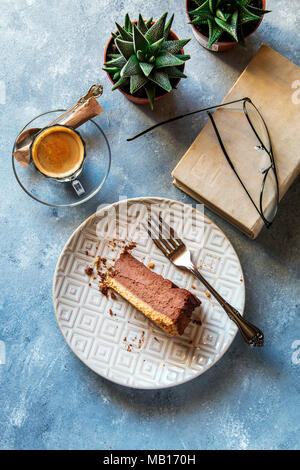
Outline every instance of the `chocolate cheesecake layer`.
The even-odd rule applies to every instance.
[[[128,252],[123,252],[115,264],[113,272],[109,273],[106,280],[107,284],[118,292],[158,325],[164,329],[170,334],[175,335],[181,335],[190,321],[193,310],[201,304],[199,300],[187,290],[180,288],[170,281],[152,271],[142,263],[136,259]]]

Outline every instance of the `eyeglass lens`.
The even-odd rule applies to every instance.
[[[250,101],[245,101],[244,106],[249,120],[258,138],[258,142],[256,149],[259,154],[259,162],[260,170],[263,175],[260,202],[260,209],[267,221],[271,222],[276,215],[278,203],[278,193],[277,182],[272,165],[272,159],[268,152],[271,152],[271,144],[267,128],[260,114],[254,105]]]

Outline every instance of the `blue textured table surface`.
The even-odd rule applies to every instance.
[[[185,48],[192,56],[186,67],[188,79],[182,80],[177,91],[158,103],[154,113],[130,103],[117,91],[111,93],[111,86],[101,67],[105,45],[116,20],[121,23],[127,10],[133,17],[141,10],[142,15],[158,17],[164,10],[175,11],[174,30],[182,37],[193,36],[187,21],[184,1],[142,2],[135,0],[51,0],[2,0],[0,20],[1,38],[0,102],[1,124],[1,246],[0,353],[6,347],[6,362],[0,366],[0,447],[8,449],[136,449],[263,449],[293,449],[299,447],[299,374],[300,368],[299,293],[299,252],[300,246],[299,203],[300,199],[299,182],[295,182],[283,201],[272,229],[263,232],[256,241],[251,241],[216,215],[205,211],[224,231],[232,242],[242,262],[246,285],[246,315],[252,321],[260,325],[265,332],[266,344],[263,350],[250,350],[237,335],[230,349],[217,364],[202,376],[184,385],[160,391],[139,391],[116,385],[98,376],[82,364],[68,348],[57,326],[53,312],[51,288],[54,270],[60,251],[75,228],[97,209],[99,203],[116,201],[121,196],[163,196],[189,203],[195,202],[173,186],[170,172],[206,122],[204,117],[183,120],[166,126],[151,136],[127,144],[126,138],[151,124],[179,113],[220,102],[263,41],[299,65],[298,0],[268,0],[267,5],[275,11],[265,17],[261,26],[250,40],[246,52],[241,47],[220,55],[207,52],[193,39]],[[11,166],[11,150],[14,139],[20,128],[35,115],[46,110],[71,105],[93,82],[104,83],[105,91],[101,103],[105,112],[96,119],[108,135],[113,155],[112,170],[102,192],[88,203],[73,209],[51,209],[37,203],[25,195],[15,181]]]

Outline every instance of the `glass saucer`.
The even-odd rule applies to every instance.
[[[95,196],[101,189],[109,173],[111,162],[111,152],[108,140],[104,132],[101,128],[95,121],[91,119],[79,127],[78,129],[86,145],[86,158],[83,169],[78,179],[84,189],[84,194],[78,195],[73,187],[71,182],[62,183],[46,177],[39,173],[31,162],[26,168],[21,167],[12,155],[12,163],[14,174],[20,186],[30,197],[43,204],[54,207],[71,206],[75,206],[81,204]],[[20,133],[29,128],[44,128],[65,110],[61,109],[46,112],[35,117],[22,129]],[[14,153],[16,146],[15,140],[12,153]]]

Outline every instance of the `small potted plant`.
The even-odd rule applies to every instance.
[[[186,0],[186,8],[190,24],[192,25],[194,35],[199,43],[207,49],[220,52],[230,49],[237,43],[245,47],[245,40],[257,29],[261,22],[264,14],[270,11],[265,9],[265,0]]]
[[[104,64],[103,70],[107,72],[109,78],[113,85],[112,90],[118,89],[130,100],[138,104],[149,104],[152,110],[155,102],[176,88],[181,78],[186,78],[184,71],[185,61],[191,57],[184,54],[183,48],[191,39],[179,39],[171,29],[174,15],[166,22],[167,13],[165,13],[155,23],[151,19],[145,21],[140,14],[138,21],[132,22],[127,13],[123,27],[116,23],[117,31],[113,33],[105,49]]]

